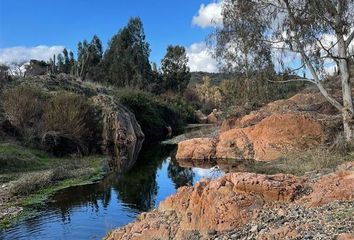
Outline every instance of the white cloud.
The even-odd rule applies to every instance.
[[[208,5],[202,4],[201,5],[197,15],[193,17],[192,24],[203,28],[221,26],[222,24],[222,3],[220,0],[219,2],[215,2],[207,4]]]
[[[196,43],[192,44],[188,49],[187,47],[187,55],[189,59],[189,66],[191,70],[191,71],[196,72],[194,71],[214,72],[218,72],[218,69],[216,60],[212,57],[211,52],[211,51],[208,47],[204,42],[200,42],[202,43]]]
[[[6,64],[19,63],[27,62],[32,59],[48,61],[55,54],[61,53],[65,47],[61,46],[51,46],[39,45],[41,46],[33,47],[22,47],[22,46],[7,48],[0,49],[0,63]]]

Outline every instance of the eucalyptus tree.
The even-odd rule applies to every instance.
[[[164,85],[166,90],[170,90],[181,93],[185,90],[189,82],[191,77],[190,70],[188,66],[188,59],[185,48],[177,45],[178,46],[168,46],[166,55],[161,62],[161,68],[163,79]]]
[[[136,17],[130,19],[127,25],[116,34],[110,41],[109,46],[104,55],[103,67],[107,75],[106,77],[109,82],[119,87],[143,88],[151,80],[151,66],[149,61],[150,49],[149,43],[146,40],[143,24],[140,18]]]
[[[101,40],[95,35],[94,35],[90,43],[85,40],[82,42],[78,42],[78,53],[77,68],[77,72],[76,74],[84,80],[89,72],[99,65],[100,61],[101,63],[103,53]]]
[[[222,13],[223,19],[223,26],[215,31],[215,55],[223,67],[227,69],[239,68],[249,70],[253,68],[259,68],[266,67],[269,62],[270,57],[282,66],[290,67],[293,73],[306,68],[311,75],[311,79],[303,78],[290,79],[286,81],[307,81],[315,84],[324,97],[342,114],[345,137],[347,141],[352,140],[354,135],[352,91],[350,80],[351,76],[350,67],[352,56],[350,50],[354,36],[354,0],[224,0]],[[325,69],[329,64],[338,65],[341,82],[342,100],[338,101],[325,87],[324,82],[326,75]],[[296,59],[301,59],[295,67],[296,61],[287,64],[283,59],[288,59],[291,54]]]

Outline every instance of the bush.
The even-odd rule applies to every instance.
[[[121,103],[130,109],[134,113],[136,118],[140,125],[147,139],[154,140],[159,140],[167,136],[168,131],[167,127],[170,126],[174,130],[179,129],[183,124],[183,119],[176,109],[160,99],[160,100],[148,93],[140,91],[128,89],[121,89],[116,95]]]
[[[173,109],[182,119],[183,123],[194,123],[195,121],[195,109],[197,108],[190,103],[184,100],[184,99],[177,95],[162,95],[158,97],[162,105],[166,105],[169,108]]]
[[[89,103],[85,97],[71,93],[65,92],[57,92],[45,107],[43,115],[42,131],[43,133],[42,138],[42,142],[47,149],[57,155],[61,155],[67,153],[77,152],[81,154],[87,154],[90,150],[96,139],[98,120],[96,112],[93,106]]]
[[[20,134],[22,138],[28,142],[30,142],[37,137],[39,126],[40,120],[43,112],[45,99],[45,95],[40,91],[32,87],[28,86],[18,86],[11,89],[6,90],[3,95],[3,107],[6,117],[10,122],[13,127],[15,127]]]

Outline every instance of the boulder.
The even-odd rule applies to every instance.
[[[216,141],[212,139],[195,139],[179,142],[176,158],[199,159],[211,158],[226,159],[251,159],[259,161],[268,161],[275,160],[288,152],[306,149],[316,146],[326,141],[329,137],[326,131],[326,126],[309,114],[298,114],[287,113],[283,114],[274,114],[265,118],[255,125],[244,128],[236,128],[223,132]]]
[[[233,129],[220,134],[219,141],[217,145],[216,154],[216,158],[247,159],[252,159],[260,161],[267,161],[274,160],[278,158],[288,151],[301,150],[309,148],[323,143],[327,138],[324,127],[315,119],[311,115],[289,114],[274,114],[264,119],[254,126],[238,129]]]
[[[215,237],[238,239],[297,239],[316,232],[317,236],[327,236],[332,233],[335,222],[333,218],[334,211],[346,211],[353,201],[354,185],[354,161],[340,166],[336,172],[322,177],[314,182],[288,174],[267,175],[251,173],[231,173],[214,180],[203,179],[191,187],[178,188],[177,193],[160,203],[159,207],[151,212],[141,214],[137,221],[114,231],[108,236],[108,240],[133,239],[215,239]],[[336,239],[352,239],[353,235],[349,232],[336,235]],[[326,225],[326,229],[317,228],[319,222]],[[349,202],[341,206],[337,200]],[[311,207],[327,204],[329,205],[316,208]],[[348,230],[349,222],[342,230]],[[312,193],[308,193],[310,188],[314,189]],[[263,227],[258,229],[257,225]]]
[[[217,111],[217,109],[214,109],[213,112],[210,113],[207,117],[207,123],[211,124],[215,124],[218,123],[222,114],[221,112]]]
[[[198,122],[198,123],[203,124],[204,124],[208,123],[208,119],[206,115],[200,110],[196,110],[198,111],[195,111],[195,116]]]
[[[301,202],[309,206],[314,207],[323,205],[336,200],[340,201],[349,200],[354,200],[354,162],[350,162],[339,167],[338,171],[329,175],[323,177],[312,186],[312,193],[308,196],[304,197]]]
[[[102,133],[102,151],[111,156],[112,158],[111,166],[118,171],[125,171],[132,167],[136,160],[141,149],[142,143],[144,139],[144,134],[133,113],[132,113],[124,106],[114,100],[111,96],[101,94],[93,97],[93,103],[101,109],[103,126]]]
[[[190,236],[206,238],[210,233],[229,231],[243,226],[257,217],[258,213],[266,202],[273,201],[291,202],[296,198],[303,186],[303,180],[294,176],[281,174],[271,176],[248,173],[235,173],[228,174],[216,180],[203,180],[199,182],[193,187],[185,187],[179,188],[176,194],[161,202],[158,208],[152,212],[141,214],[136,222],[114,231],[107,239],[113,240],[124,239],[189,239]]]
[[[192,139],[183,141],[178,144],[178,149],[177,153],[176,158],[185,159],[211,159],[215,157],[216,142],[215,139],[211,138],[196,138]]]

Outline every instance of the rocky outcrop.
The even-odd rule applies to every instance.
[[[107,239],[113,240],[126,239],[214,239],[250,239],[284,239],[300,239],[310,232],[324,236],[334,236],[333,230],[336,226],[331,228],[328,217],[332,217],[332,209],[337,209],[339,214],[354,210],[353,206],[349,207],[353,199],[354,185],[354,162],[341,167],[337,172],[321,178],[313,183],[305,179],[286,174],[268,175],[249,173],[236,173],[228,174],[215,180],[202,180],[193,187],[185,187],[179,188],[176,194],[161,202],[158,208],[149,213],[144,213],[139,216],[137,221],[122,228],[113,231]],[[349,231],[354,231],[346,226],[351,226],[352,216],[347,214],[342,218],[346,221],[342,226],[343,236],[350,237]],[[320,204],[322,208],[308,208],[310,202],[318,202],[316,195],[319,187],[322,187],[321,198],[330,200]],[[330,180],[334,180],[333,185],[339,184],[339,194],[333,194],[334,188],[330,186]],[[349,201],[348,204],[339,204],[334,200]],[[320,233],[321,221],[330,227],[322,226],[323,233]],[[329,184],[329,192],[324,188],[324,184]],[[324,207],[326,203],[331,205]],[[327,216],[322,218],[320,214]]]
[[[218,139],[204,138],[194,139],[183,141],[178,144],[178,149],[176,158],[195,159],[211,159],[215,158],[228,159],[253,159],[259,161],[268,161],[277,159],[283,154],[287,152],[306,149],[320,144],[326,141],[328,137],[326,133],[326,128],[316,119],[312,116],[303,114],[301,115],[287,113],[289,114],[274,114],[264,119],[258,123],[249,127],[232,129],[228,131],[221,133]]]
[[[312,186],[313,192],[308,196],[303,198],[302,201],[309,206],[318,206],[323,205],[336,200],[354,200],[354,162],[353,162],[342,165],[337,172],[323,177]]]
[[[214,139],[210,138],[196,138],[184,141],[183,141],[178,144],[178,149],[177,153],[176,158],[197,159],[211,159],[215,157],[216,142]]]
[[[313,93],[300,93],[287,100],[279,100],[271,103],[260,109],[242,117],[225,121],[221,128],[219,136],[214,139],[216,143],[215,151],[208,149],[208,153],[203,154],[199,151],[199,156],[210,156],[210,158],[235,159],[253,159],[259,161],[269,161],[274,160],[289,152],[302,150],[311,148],[331,140],[332,133],[337,130],[341,123],[341,118],[333,107],[318,93]],[[177,158],[190,158],[192,155],[184,155],[185,151],[178,151]],[[192,141],[179,143],[179,147],[187,148],[186,144],[196,144]],[[215,152],[216,155],[210,155],[209,152]],[[192,149],[196,147],[191,146]]]
[[[168,239],[173,236],[176,239],[186,239],[197,232],[198,235],[206,237],[209,233],[229,231],[233,229],[241,227],[248,222],[256,217],[261,208],[266,202],[273,201],[278,201],[287,202],[292,201],[299,195],[300,191],[303,187],[303,180],[290,175],[285,175],[281,174],[272,176],[261,175],[249,173],[236,173],[226,175],[216,180],[203,180],[199,182],[193,187],[185,187],[179,188],[176,194],[163,201],[155,211],[141,215],[136,223],[130,224],[121,229],[114,231],[108,239]]]
[[[134,115],[125,107],[117,102],[110,96],[100,94],[100,95],[93,97],[93,103],[101,109],[103,127],[102,132],[102,151],[112,156],[112,167],[118,171],[123,171],[132,167],[136,160],[140,151],[144,138],[144,134]]]
[[[252,127],[233,129],[225,132],[220,135],[216,150],[216,157],[219,158],[244,159],[252,159],[260,161],[266,161],[278,159],[283,153],[290,151],[306,149],[324,142],[327,137],[325,133],[325,128],[315,119],[309,115],[285,114],[273,114]]]

